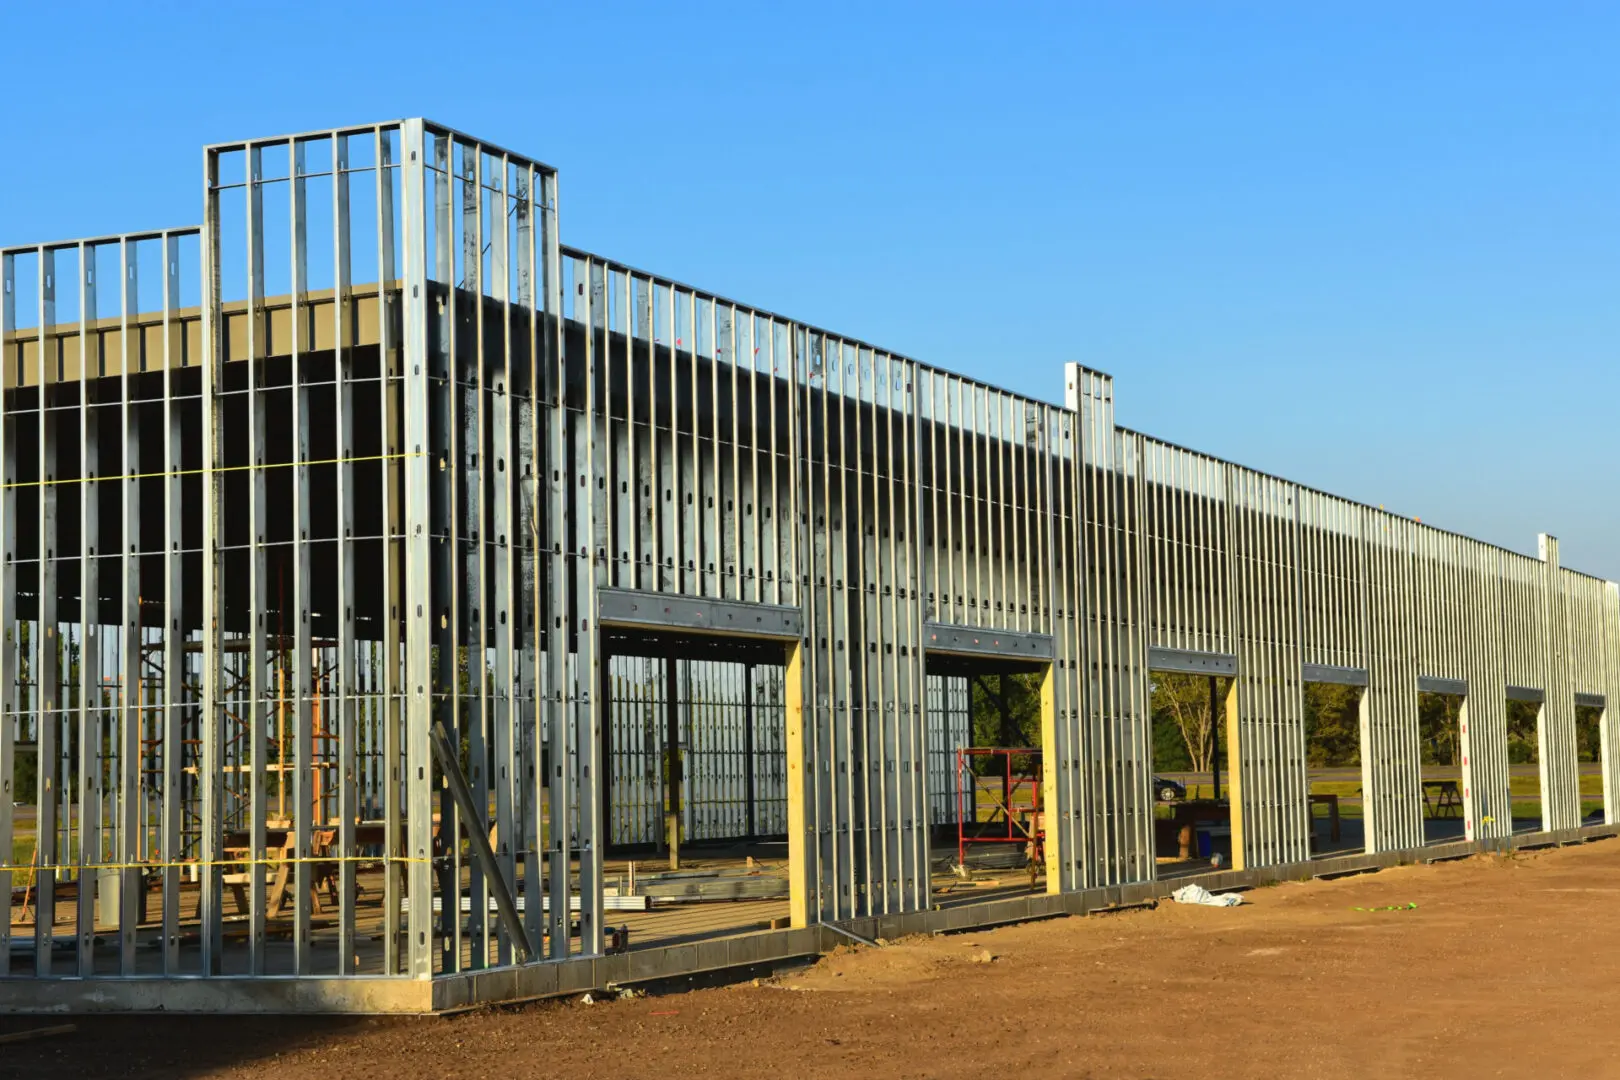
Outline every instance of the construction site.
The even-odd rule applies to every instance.
[[[1620,586],[1563,566],[1552,535],[1527,556],[1119,427],[1112,378],[1074,362],[1053,371],[1051,400],[1037,400],[562,243],[555,169],[422,118],[207,146],[200,225],[4,248],[0,510],[0,833],[11,912],[0,939],[0,1012],[419,1013],[764,967],[851,945],[1141,904],[1188,882],[1233,888],[1579,842],[1620,833],[1615,696],[1620,694]]]

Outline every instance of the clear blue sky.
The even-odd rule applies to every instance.
[[[1001,5],[701,5],[392,4],[371,9],[332,1],[243,7],[11,5],[0,17],[11,96],[0,188],[0,241],[18,243],[197,222],[203,143],[424,114],[558,166],[564,240],[1047,399],[1061,400],[1061,363],[1074,359],[1115,374],[1120,423],[1530,553],[1538,530],[1561,536],[1565,564],[1620,579],[1620,5],[1609,3],[1077,3],[1054,8]]]

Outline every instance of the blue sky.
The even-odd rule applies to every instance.
[[[1564,564],[1620,579],[1620,5],[1591,3],[1188,3],[1062,5],[628,5],[284,4],[247,7],[12,5],[0,17],[13,104],[7,115],[8,167],[0,171],[0,243],[21,243],[197,222],[203,143],[424,114],[559,167],[563,240],[1038,396],[1061,399],[1061,363],[1075,359],[1115,375],[1120,423],[1529,553],[1540,530],[1561,536]]]

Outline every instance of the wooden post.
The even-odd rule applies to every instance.
[[[1229,683],[1224,703],[1224,712],[1227,740],[1232,861],[1231,868],[1235,870],[1245,870],[1242,811],[1238,699],[1237,680],[1234,676]]]
[[[806,831],[810,827],[808,812],[810,773],[805,760],[803,667],[802,660],[803,646],[796,641],[788,650],[784,687],[788,844],[790,899],[790,925],[796,929],[810,926],[809,838]]]
[[[1055,706],[1055,666],[1049,663],[1044,665],[1040,690],[1041,724],[1041,763],[1042,808],[1033,828],[1039,831],[1046,872],[1046,892],[1050,894],[1062,893],[1062,851],[1064,840],[1063,833],[1046,836],[1045,815],[1056,812],[1059,806],[1057,783],[1058,763],[1056,752],[1057,720]]]

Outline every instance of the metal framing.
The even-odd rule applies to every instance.
[[[1505,701],[1537,699],[1545,829],[1581,824],[1575,713],[1620,695],[1620,589],[1562,567],[1550,536],[1532,559],[1117,427],[1109,376],[1068,364],[1064,404],[1041,402],[559,243],[557,174],[547,166],[425,120],[406,120],[207,147],[201,227],[0,250],[4,265],[0,624],[0,842],[24,838],[14,799],[32,808],[35,852],[4,867],[39,916],[26,949],[0,948],[0,1005],[25,1008],[40,977],[214,979],[233,990],[273,975],[344,1008],[416,979],[461,988],[515,969],[560,969],[603,952],[602,858],[615,826],[603,807],[617,703],[604,633],[616,628],[765,638],[788,646],[769,693],[783,740],[770,821],[789,833],[795,925],[903,918],[930,910],[929,826],[940,821],[939,742],[965,738],[959,693],[926,669],[927,652],[1041,665],[1049,890],[1067,895],[1153,880],[1149,670],[1170,668],[1232,678],[1226,718],[1243,868],[1287,867],[1310,858],[1302,694],[1308,680],[1361,685],[1368,857],[1422,845],[1418,693],[1461,693],[1467,840],[1510,836]],[[1620,812],[1614,709],[1600,723],[1606,820]],[[751,709],[753,685],[726,674],[725,707]],[[18,763],[32,760],[33,790],[11,791]],[[55,896],[60,881],[78,885],[71,912]]]

